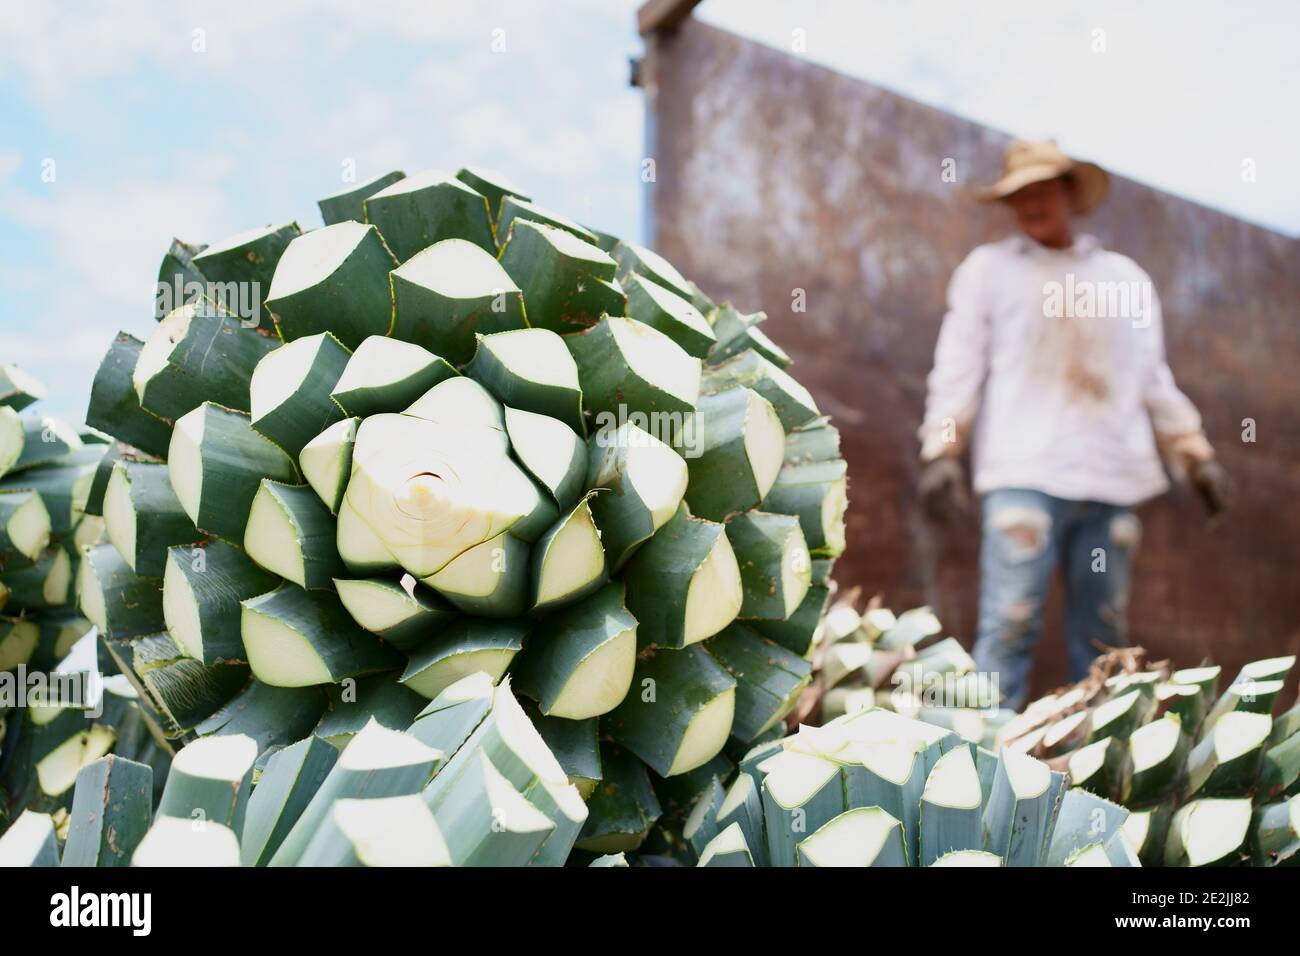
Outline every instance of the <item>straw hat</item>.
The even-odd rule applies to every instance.
[[[1072,159],[1051,140],[1039,141],[1015,141],[1008,148],[1004,157],[1002,177],[994,184],[981,190],[978,198],[983,202],[1002,200],[1024,187],[1034,183],[1067,176],[1072,180],[1071,207],[1075,213],[1085,213],[1097,207],[1105,198],[1109,185],[1109,175],[1097,165]]]

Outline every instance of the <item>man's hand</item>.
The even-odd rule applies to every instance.
[[[946,525],[956,516],[969,510],[970,499],[967,489],[965,471],[960,461],[952,457],[940,457],[923,465],[918,484],[918,490],[923,509],[930,520]]]
[[[1224,468],[1214,459],[1192,461],[1188,467],[1188,477],[1192,486],[1203,502],[1211,519],[1216,519],[1231,507],[1235,499],[1235,485]]]

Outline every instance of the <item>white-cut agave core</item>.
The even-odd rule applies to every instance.
[[[829,487],[821,502],[821,518],[823,534],[827,547],[836,552],[843,551],[846,546],[846,533],[844,518],[847,508],[847,481],[842,477]]]
[[[70,587],[72,583],[73,571],[71,563],[71,559],[66,550],[59,549],[55,555],[42,586],[42,596],[47,603],[53,605],[59,605],[67,602]]]
[[[743,587],[737,561],[726,534],[719,533],[712,548],[693,576],[688,589],[685,609],[684,646],[707,639],[720,631],[733,621],[739,612],[743,601]]]
[[[480,754],[478,758],[481,771],[485,779],[488,804],[492,809],[493,819],[511,833],[531,833],[544,831],[552,828],[555,824],[522,795],[504,775],[499,772],[485,754]]]
[[[176,421],[169,444],[167,465],[169,480],[173,490],[190,520],[197,524],[202,496],[203,468],[201,453],[207,410],[206,406],[201,405]]]
[[[79,550],[97,544],[104,533],[106,525],[102,516],[84,515],[81,519],[77,521],[73,537],[74,546]]]
[[[336,548],[341,558],[351,569],[374,571],[399,567],[396,561],[380,539],[349,503],[346,496],[340,504],[336,529]]]
[[[1199,866],[1218,861],[1241,845],[1245,838],[1252,814],[1251,804],[1248,799],[1205,799],[1191,803],[1181,811],[1180,833],[1190,866]]]
[[[1294,655],[1287,655],[1248,663],[1241,668],[1241,679],[1256,680],[1278,678],[1288,673],[1295,663],[1296,659]]]
[[[744,446],[760,499],[765,498],[776,480],[783,463],[785,433],[775,409],[769,402],[756,392],[748,390],[744,432]]]
[[[363,340],[349,359],[342,374],[332,390],[336,394],[397,383],[427,368],[436,359],[433,354],[417,344],[381,335],[372,335]]]
[[[716,818],[722,820],[747,802],[755,787],[752,775],[745,773],[738,775],[730,788],[726,793],[724,799],[718,808]]]
[[[1127,842],[1130,849],[1135,854],[1141,850],[1147,839],[1152,817],[1151,811],[1140,811],[1131,813],[1122,825],[1121,832],[1122,838]]]
[[[448,687],[462,679],[479,671],[487,673],[493,681],[500,680],[516,653],[512,650],[489,648],[467,651],[436,659],[423,669],[402,681],[407,687],[432,700]]]
[[[241,632],[252,671],[263,683],[283,687],[307,686],[333,682],[333,676],[307,637],[286,624],[255,609],[244,607],[241,619]]]
[[[498,731],[512,753],[526,765],[531,772],[541,780],[558,787],[566,786],[569,778],[531,721],[522,709],[506,681],[497,687],[493,701],[493,715],[497,723]]]
[[[660,309],[666,312],[683,325],[712,338],[712,330],[707,321],[690,302],[677,293],[652,280],[647,279],[641,283],[644,290]]]
[[[260,485],[252,503],[244,535],[244,545],[249,557],[262,567],[301,586],[305,585],[305,564],[299,535],[287,512],[275,496],[265,479]]]
[[[262,358],[255,367],[250,382],[251,419],[255,423],[273,412],[287,401],[300,389],[310,373],[325,339],[325,334],[320,334],[297,339],[279,347]]]
[[[358,423],[350,418],[335,423],[307,443],[299,454],[299,462],[304,477],[320,498],[332,511],[336,511],[343,494],[350,471],[351,451]]]
[[[1026,755],[1009,753],[1003,756],[1003,764],[1015,795],[1019,800],[1026,800],[1040,796],[1047,791],[1051,783],[1051,771],[1047,764],[1035,758]]]
[[[1199,684],[1216,679],[1222,670],[1217,664],[1205,667],[1183,669],[1174,672],[1171,677],[1171,681],[1177,684]]]
[[[393,272],[398,277],[432,290],[450,299],[469,299],[515,293],[520,290],[494,256],[466,239],[452,238],[440,241],[417,253]]]
[[[13,512],[6,526],[6,533],[16,550],[33,562],[48,545],[51,537],[52,525],[49,514],[40,495],[33,493]]]
[[[576,720],[581,720],[607,713],[622,701],[631,686],[636,660],[636,628],[630,628],[615,635],[600,645],[577,666],[548,711],[546,715]]]
[[[968,809],[978,807],[983,798],[978,773],[968,747],[962,746],[949,751],[939,758],[926,781],[922,799],[937,806]]]
[[[1171,719],[1160,719],[1137,729],[1130,737],[1129,743],[1134,773],[1142,772],[1156,766],[1170,755],[1178,745],[1181,732],[1181,722]]]
[[[1050,748],[1071,735],[1089,719],[1089,711],[1083,710],[1066,716],[1056,723],[1047,728],[1042,740],[1044,746]],[[1100,714],[1102,704],[1095,713]]]
[[[109,539],[133,572],[136,564],[136,531],[137,517],[131,498],[128,473],[124,463],[113,467],[103,499],[103,515]]]
[[[1220,763],[1225,763],[1257,749],[1269,736],[1272,726],[1271,715],[1241,711],[1234,711],[1223,715],[1216,724],[1213,731],[1215,753]]]
[[[685,461],[668,445],[631,423],[619,427],[614,444],[625,448],[626,464],[625,480],[631,483],[640,499],[650,511],[655,531],[673,517],[685,494],[689,477]],[[597,481],[597,485],[612,479],[612,475],[600,475]]]
[[[273,300],[286,298],[313,286],[334,273],[353,252],[369,230],[369,226],[354,222],[343,222],[316,229],[294,238],[285,249],[275,269],[267,299]]]
[[[778,763],[768,772],[763,786],[780,808],[792,808],[801,806],[821,790],[831,779],[839,774],[839,764],[819,756],[788,750],[781,754]]]
[[[31,657],[39,641],[40,629],[34,622],[21,620],[14,623],[0,640],[0,673],[14,669],[20,664],[25,664]]]
[[[526,379],[539,384],[578,388],[578,371],[575,361],[559,335],[547,329],[534,328],[502,332],[485,337],[478,347],[488,349],[506,368]]]
[[[456,557],[439,571],[422,581],[443,593],[467,597],[489,597],[497,590],[508,571],[505,558],[507,544],[504,533],[471,548]]]
[[[818,867],[868,867],[875,861],[894,829],[900,826],[900,821],[879,807],[863,807],[846,811],[825,824],[800,844],[800,850]]]
[[[0,366],[0,372],[9,379],[16,391],[28,394],[35,400],[43,400],[46,396],[46,390],[43,384],[20,367],[7,363]]]
[[[917,758],[915,750],[907,743],[891,742],[854,742],[849,745],[849,753],[863,766],[876,775],[892,783],[901,786],[911,778]]]
[[[727,689],[700,708],[689,723],[666,776],[672,776],[690,771],[704,764],[720,751],[730,732],[734,720],[735,690],[733,686]]]
[[[613,262],[610,256],[597,246],[562,229],[524,219],[528,227],[536,229],[553,247],[567,258],[580,259],[594,263],[607,265]]]
[[[1004,863],[1000,856],[985,851],[975,850],[959,850],[947,853],[937,859],[930,865],[934,867],[1001,867]]]
[[[143,401],[146,388],[151,378],[166,366],[175,347],[185,336],[196,312],[196,304],[190,303],[173,309],[160,322],[141,349],[133,373],[133,385],[138,398]]]
[[[783,570],[782,579],[782,593],[783,603],[787,618],[802,602],[811,584],[811,561],[805,539],[797,523],[785,540],[781,565]]]
[[[332,810],[335,823],[350,843],[357,858],[366,866],[379,867],[449,866],[450,860],[448,848],[429,808],[417,794],[395,797],[368,799],[342,799],[335,802]]]
[[[340,600],[353,619],[363,628],[374,633],[381,633],[402,623],[421,612],[418,602],[400,587],[385,581],[335,579],[334,583]]]
[[[1137,705],[1140,692],[1135,690],[1124,694],[1117,698],[1105,702],[1097,707],[1093,717],[1092,727],[1104,727]]]
[[[163,583],[163,612],[167,629],[186,655],[197,660],[203,660],[202,622],[199,614],[198,603],[191,584],[174,554],[169,554],[164,572]]]
[[[713,837],[706,846],[699,859],[697,866],[708,866],[713,858],[717,856],[745,852],[749,852],[742,828],[738,822],[733,822]]]
[[[586,587],[603,575],[605,566],[605,557],[600,537],[588,506],[584,503],[572,512],[550,542],[543,557],[536,604],[541,605],[561,599]]]
[[[23,420],[19,413],[8,406],[0,406],[0,475],[6,473],[21,456],[25,441],[25,429]]]
[[[353,456],[353,472],[345,498],[405,570],[420,578],[434,574],[463,552],[504,532],[535,509],[542,502],[537,486],[508,456],[502,446],[504,432],[489,428],[467,428],[438,424],[408,415],[381,414],[367,418],[359,429]]]
[[[102,632],[107,631],[106,605],[101,582],[99,580],[90,557],[86,556],[79,564],[77,586],[78,599],[82,613]]]
[[[150,867],[237,867],[240,861],[238,841],[232,830],[214,821],[206,821],[202,829],[196,829],[192,820],[172,817],[159,817],[152,825],[132,856],[133,866]]]
[[[384,727],[372,718],[348,743],[339,758],[339,767],[350,770],[372,770],[393,768],[434,761],[440,753],[407,733]]]
[[[698,399],[701,363],[660,331],[633,319],[618,317],[607,317],[603,320],[608,322],[619,352],[631,371],[642,380],[693,406]]]
[[[13,823],[4,835],[4,840],[0,844],[0,867],[14,867],[30,865],[47,841],[54,841],[54,828],[49,815],[26,809]]]
[[[464,375],[446,379],[431,388],[401,413],[430,422],[467,428],[480,427],[495,429],[500,432],[496,439],[503,446],[508,440],[504,434],[504,407],[478,382]]]
[[[116,733],[112,728],[99,724],[93,724],[88,730],[77,733],[60,744],[38,762],[36,766],[38,780],[42,793],[52,797],[57,797],[73,787],[81,768],[105,755],[116,741]]]
[[[172,769],[190,777],[219,780],[240,781],[252,766],[258,755],[257,744],[244,733],[203,737],[184,747],[177,753],[172,763]]]
[[[509,440],[513,450],[528,472],[554,494],[559,491],[570,471],[581,461],[578,450],[580,440],[575,432],[563,422],[542,414],[506,407],[504,415]]]
[[[1072,779],[1076,782],[1086,780],[1092,777],[1103,765],[1109,743],[1109,738],[1081,747],[1068,758],[1068,768]]]

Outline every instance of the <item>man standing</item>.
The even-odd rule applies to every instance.
[[[1200,414],[1175,383],[1165,357],[1160,306],[1150,278],[1128,257],[1106,250],[1091,236],[1075,233],[1072,218],[1099,206],[1108,189],[1108,175],[1096,165],[1073,161],[1050,142],[1016,142],[1006,152],[1003,177],[981,197],[1008,205],[1019,234],[974,249],[953,275],[928,387],[922,442],[921,500],[929,516],[944,521],[966,506],[966,482],[960,456],[970,444],[975,492],[982,495],[981,584],[974,659],[980,672],[997,675],[1006,706],[1019,709],[1026,701],[1033,649],[1042,632],[1042,614],[1054,568],[1060,567],[1065,587],[1066,633],[1071,680],[1081,679],[1102,648],[1126,645],[1126,611],[1133,555],[1141,533],[1133,507],[1169,488],[1160,456],[1197,491],[1213,516],[1228,505],[1232,488],[1202,431]]]

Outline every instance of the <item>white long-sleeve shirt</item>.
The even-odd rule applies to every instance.
[[[1071,248],[1055,250],[1015,235],[974,249],[954,273],[948,291],[948,307],[939,335],[921,432],[925,460],[960,450],[970,436],[974,486],[978,493],[1009,487],[1032,488],[1061,498],[1133,505],[1168,489],[1155,438],[1186,441],[1207,451],[1197,410],[1177,387],[1165,358],[1160,304],[1149,276],[1128,257],[1106,250],[1092,236],[1079,236]]]

